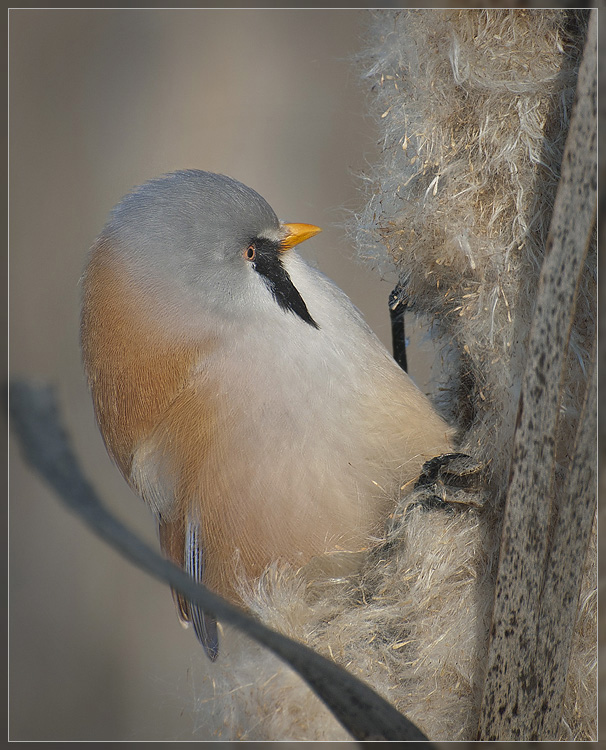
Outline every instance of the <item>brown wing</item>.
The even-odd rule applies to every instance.
[[[154,305],[156,301],[142,291],[128,273],[116,249],[102,237],[95,248],[83,280],[83,306],[81,324],[81,340],[84,363],[93,398],[97,420],[108,450],[127,480],[148,503],[158,518],[161,547],[168,558],[201,582],[203,572],[202,555],[197,532],[188,534],[187,519],[193,498],[179,488],[183,475],[188,475],[188,459],[195,460],[204,443],[204,421],[209,419],[207,402],[196,390],[187,390],[193,366],[211,346],[210,342],[188,341],[163,331]],[[214,660],[217,654],[216,622],[191,605],[181,596],[173,592],[179,616],[183,622],[191,622],[209,657]],[[140,447],[153,444],[152,435],[157,432],[161,448],[142,457]]]

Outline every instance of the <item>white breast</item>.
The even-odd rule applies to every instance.
[[[396,364],[344,294],[327,279],[291,252],[285,256],[285,266],[319,328],[314,328],[293,313],[280,308],[261,279],[250,298],[248,315],[233,325],[217,325],[217,345],[200,356],[186,391],[199,392],[212,401],[213,423],[199,426],[206,433],[198,453],[184,461],[182,470],[163,470],[163,453],[170,452],[171,434],[163,435],[160,423],[152,442],[140,446],[133,467],[139,478],[152,477],[160,491],[148,487],[147,496],[159,504],[163,497],[180,496],[175,481],[187,489],[179,504],[200,523],[208,565],[208,584],[220,591],[236,558],[250,576],[259,575],[265,565],[279,558],[300,565],[315,556],[335,549],[358,550],[380,533],[400,486],[418,474],[425,460],[449,450],[449,429],[437,415],[426,398]],[[180,419],[189,417],[185,408]]]

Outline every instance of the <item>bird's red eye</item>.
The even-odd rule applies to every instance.
[[[255,259],[256,253],[256,249],[254,245],[255,244],[250,244],[245,251],[244,255],[247,260],[251,261]]]

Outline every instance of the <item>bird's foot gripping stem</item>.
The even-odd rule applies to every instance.
[[[483,507],[485,500],[485,471],[487,464],[479,462],[467,454],[461,453],[449,453],[432,458],[423,465],[420,475],[414,486],[415,504],[419,504],[429,508],[448,508],[453,509],[457,506],[466,506],[478,508]]]

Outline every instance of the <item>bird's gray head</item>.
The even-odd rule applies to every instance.
[[[172,284],[172,293],[194,294],[205,305],[215,311],[229,311],[241,307],[257,293],[259,282],[285,312],[295,314],[311,325],[316,325],[282,264],[281,254],[320,230],[310,225],[282,224],[271,207],[258,193],[230,177],[198,170],[176,171],[145,183],[126,196],[114,209],[101,237],[116,249],[140,282],[148,282],[150,288],[158,289],[160,281]]]

